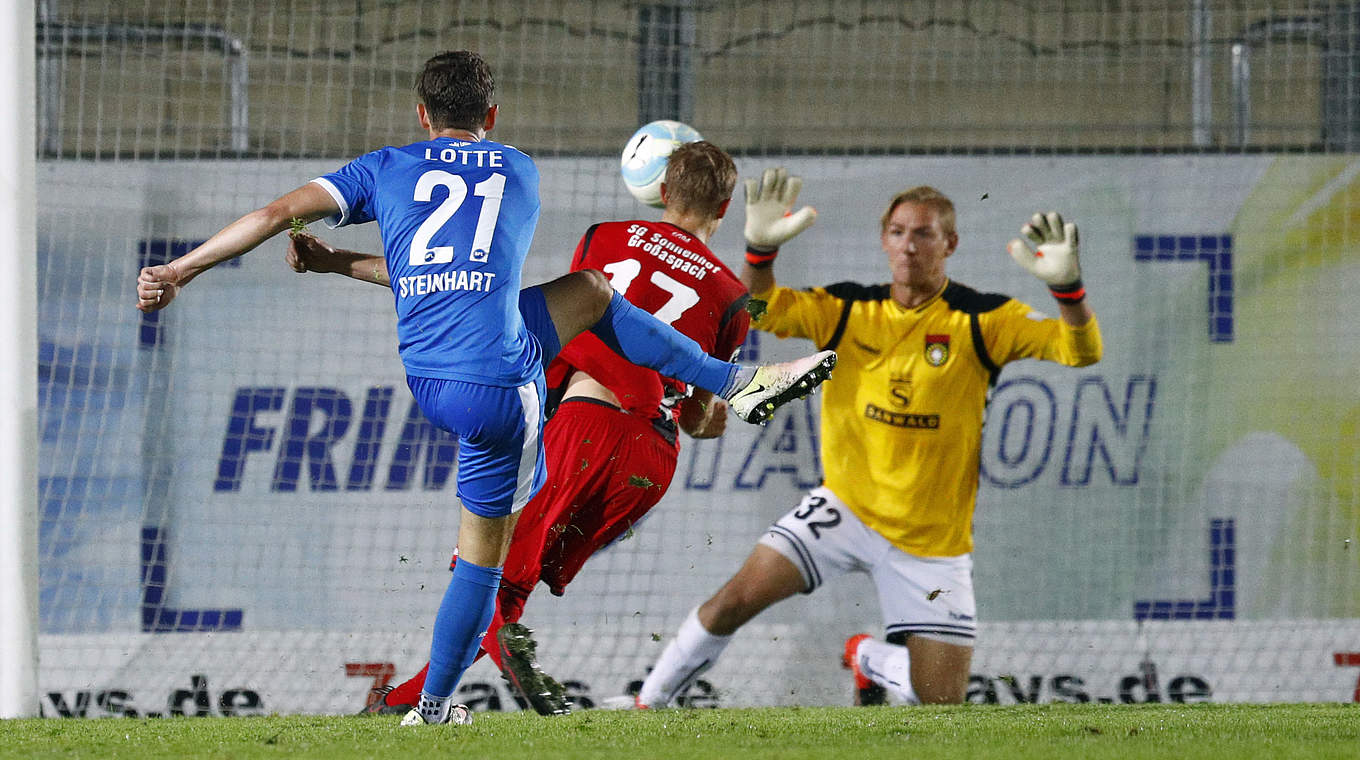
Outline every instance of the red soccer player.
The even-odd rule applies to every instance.
[[[696,439],[716,437],[725,431],[727,403],[709,393],[627,362],[591,333],[584,333],[567,344],[546,370],[551,397],[561,396],[544,430],[548,483],[523,510],[514,531],[494,614],[481,648],[541,715],[567,712],[564,688],[537,667],[530,630],[518,623],[527,598],[540,580],[560,596],[590,556],[636,525],[664,494],[674,476],[679,450],[677,427]],[[573,257],[572,270],[597,269],[609,276],[614,290],[700,344],[710,355],[724,359],[734,357],[748,330],[747,291],[735,274],[710,251],[706,243],[725,215],[738,174],[731,157],[711,143],[700,141],[679,146],[669,159],[662,195],[665,208],[661,222],[629,221],[600,223],[586,230]],[[334,249],[305,234],[296,238],[289,259],[298,271],[332,271],[371,281],[383,281],[382,259]],[[403,713],[418,700],[426,669],[400,685],[374,688],[364,713]],[[777,233],[785,241],[805,229],[816,216],[810,207],[785,217],[797,196],[796,181],[782,198],[764,200],[781,204]]]

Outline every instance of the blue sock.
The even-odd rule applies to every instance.
[[[484,635],[493,615],[496,596],[502,575],[502,568],[477,566],[459,557],[435,620],[429,667],[423,690],[430,695],[444,697],[451,695],[463,673],[474,661]]]
[[[709,356],[696,342],[632,304],[615,292],[604,315],[590,330],[612,350],[630,362],[721,395],[729,388],[738,366]]]

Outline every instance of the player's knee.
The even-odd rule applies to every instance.
[[[587,269],[572,273],[580,278],[580,292],[582,304],[588,304],[596,319],[603,316],[613,297],[614,293],[608,277],[601,270]]]
[[[560,277],[540,287],[548,310],[561,342],[565,344],[581,333],[592,328],[604,315],[610,304],[614,292],[607,277],[599,270],[579,270]]]
[[[965,701],[971,664],[971,649],[912,636],[916,646],[907,645],[911,652],[911,680],[918,699],[924,704],[959,704]]]
[[[966,692],[966,681],[962,684],[952,683],[933,683],[927,681],[918,687],[913,681],[913,687],[921,704],[963,704]]]

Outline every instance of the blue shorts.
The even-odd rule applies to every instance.
[[[447,379],[407,376],[408,384],[422,412],[435,426],[458,436],[457,495],[469,511],[486,518],[503,517],[522,509],[544,484],[546,475],[542,437],[546,391],[542,365],[533,380],[518,387],[504,387]],[[560,351],[560,343],[539,288],[521,290],[519,307],[527,328],[540,345],[543,367]]]
[[[560,351],[562,347],[554,324],[551,319],[540,286],[534,286],[520,290],[519,301],[519,310],[526,327],[539,343],[542,357],[542,364],[545,368]]]
[[[480,516],[489,518],[504,517],[523,508],[543,486],[546,476],[542,438],[545,383],[541,370],[535,379],[519,387],[502,387],[449,379],[408,376],[408,384],[421,410],[434,425],[458,436],[457,473],[457,495],[468,510]]]

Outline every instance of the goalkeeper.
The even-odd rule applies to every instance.
[[[841,660],[854,674],[857,704],[882,703],[889,694],[906,703],[961,703],[965,696],[976,626],[972,568],[972,521],[979,475],[981,433],[987,396],[1003,365],[1021,358],[1038,358],[1072,366],[1090,365],[1102,357],[1101,334],[1080,280],[1077,227],[1056,213],[1036,214],[1007,249],[1016,262],[1044,282],[1056,300],[1059,319],[1044,317],[1029,306],[1003,295],[981,293],[948,278],[945,265],[958,243],[953,202],[932,187],[918,186],[895,195],[881,218],[881,244],[892,281],[882,285],[836,284],[802,291],[776,285],[773,266],[800,180],[769,169],[758,183],[747,180],[746,262],[741,275],[755,300],[768,302],[754,326],[782,337],[798,336],[840,352],[835,377],[826,383],[821,410],[821,454],[826,480],[767,530],[736,575],[688,616],[644,683],[635,703],[640,707],[665,707],[716,661],[737,630],[765,608],[796,593],[811,593],[832,577],[855,571],[870,574],[878,593],[887,640],[860,634],[848,639]]]
[[[711,394],[628,362],[588,332],[568,342],[555,360],[545,355],[550,398],[561,397],[544,429],[548,474],[546,486],[524,508],[512,536],[494,616],[478,655],[485,653],[540,715],[566,712],[564,689],[537,667],[529,630],[518,623],[527,599],[540,581],[559,597],[590,556],[634,527],[663,496],[674,476],[679,450],[677,426],[695,439],[716,437],[725,430],[727,404]],[[572,270],[597,269],[614,273],[613,284],[633,305],[662,317],[718,359],[734,358],[748,331],[747,290],[737,277],[705,244],[725,216],[738,175],[731,157],[713,144],[701,141],[681,145],[670,156],[661,195],[666,207],[660,222],[635,220],[596,224],[585,232],[572,259]],[[295,235],[288,260],[296,271],[334,272],[383,285],[388,285],[383,257],[335,249],[309,235]],[[401,714],[419,699],[426,668],[400,685],[374,688],[364,712]],[[640,248],[656,243],[697,267],[698,274],[671,266]],[[803,227],[813,222],[810,208],[798,218]]]

